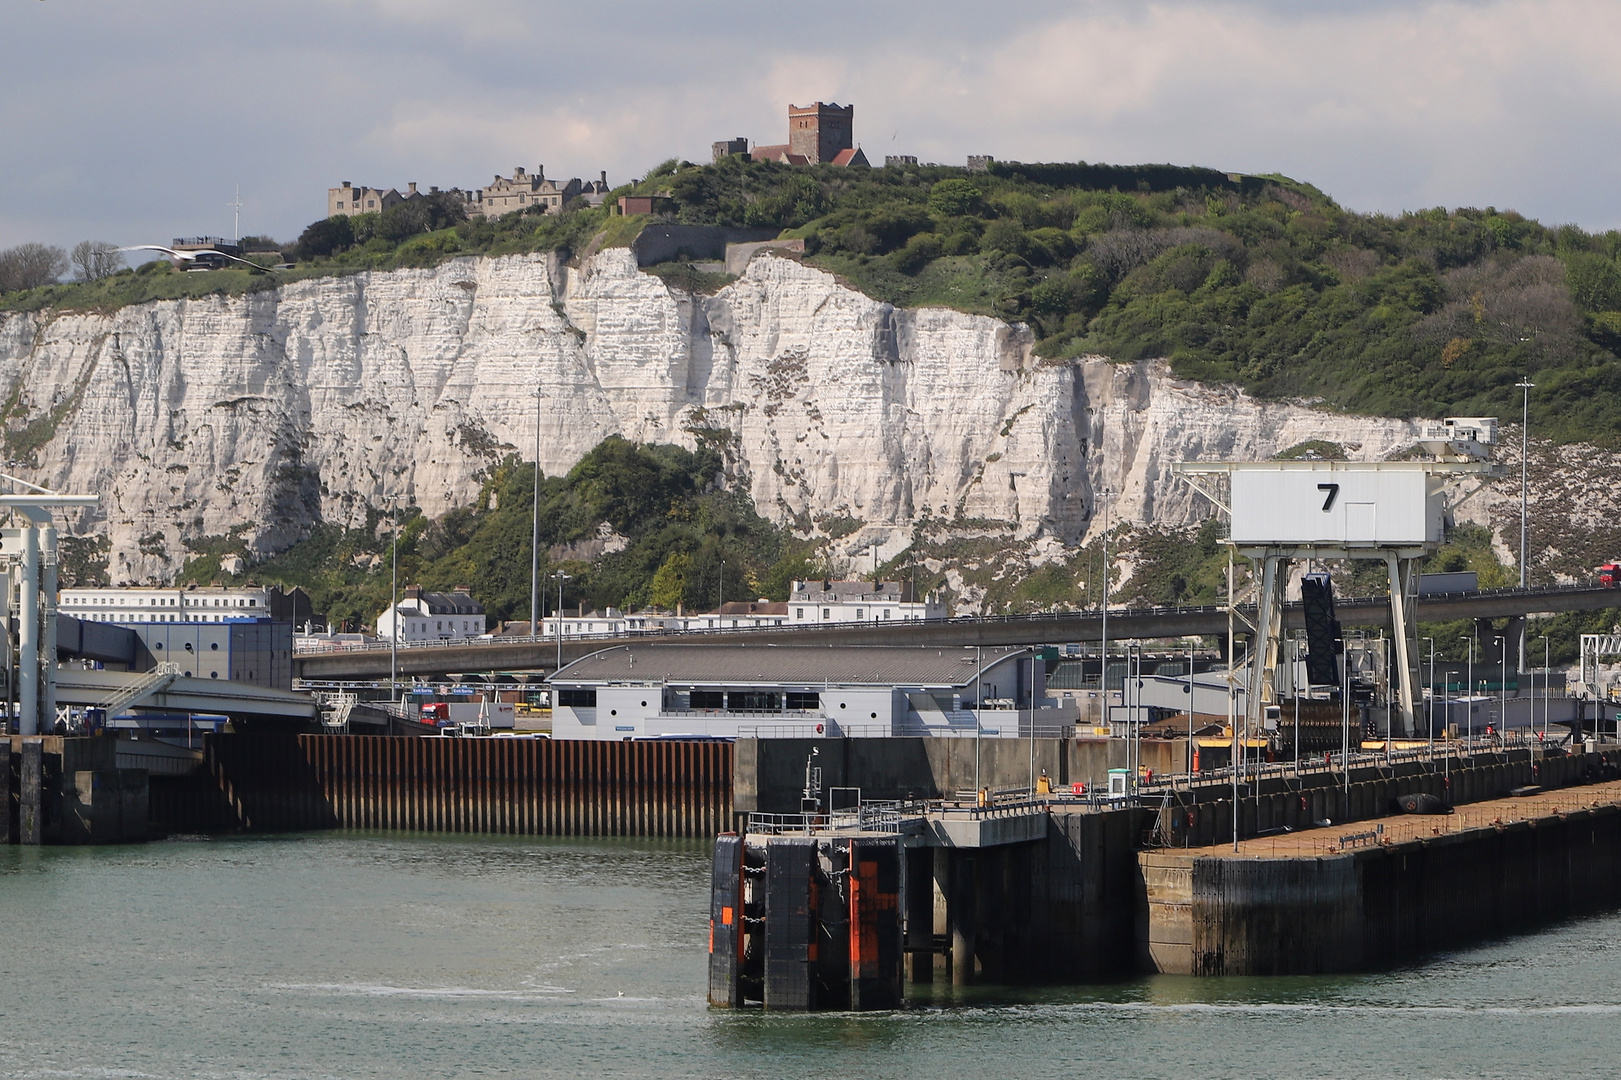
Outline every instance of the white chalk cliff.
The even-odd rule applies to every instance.
[[[387,495],[408,492],[431,515],[471,501],[483,470],[509,452],[533,456],[538,416],[541,467],[560,474],[606,436],[722,447],[764,514],[806,530],[834,520],[848,551],[878,543],[886,558],[905,546],[919,520],[1001,530],[1018,540],[1077,543],[1091,527],[1095,490],[1112,488],[1114,520],[1183,525],[1209,512],[1168,469],[1173,460],[1262,459],[1311,438],[1346,444],[1354,457],[1376,459],[1413,442],[1413,424],[1258,401],[1238,392],[1175,380],[1160,363],[1048,362],[1033,355],[1028,331],[993,319],[937,309],[900,310],[842,286],[833,276],[782,257],[761,256],[717,296],[688,296],[637,270],[629,251],[608,249],[572,269],[545,255],[458,259],[437,267],[308,280],[245,297],[146,303],[105,314],[27,313],[0,315],[0,391],[12,461],[9,471],[58,490],[101,493],[103,507],[68,524],[75,533],[107,531],[114,581],[166,580],[185,558],[184,540],[235,532],[260,554],[287,547],[317,520],[356,524]]]

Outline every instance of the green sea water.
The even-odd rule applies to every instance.
[[[790,1016],[713,1012],[704,1005],[708,847],[689,843],[330,834],[266,839],[184,840],[107,849],[0,849],[0,1077],[173,1078],[695,1077],[828,1078],[1201,1077],[1590,1077],[1621,1071],[1621,917],[1594,918],[1432,959],[1395,972],[1338,978],[1197,980],[1159,976],[1090,987],[988,988],[886,1014]]]

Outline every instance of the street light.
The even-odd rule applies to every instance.
[[[548,395],[537,387],[536,400],[535,454],[532,498],[531,585],[530,636],[535,637],[538,633],[539,592],[538,579],[538,515],[541,472],[540,460],[541,450],[541,403]]]
[[[1521,514],[1519,562],[1519,586],[1523,591],[1527,586],[1528,530],[1527,460],[1528,448],[1528,408],[1529,390],[1536,385],[1523,376],[1521,381],[1515,385],[1522,390]],[[1526,629],[1522,623],[1519,645],[1519,670],[1525,670]]]
[[[391,555],[390,655],[390,674],[391,704],[398,699],[397,668],[397,649],[400,633],[398,603],[398,566],[397,559],[399,532],[397,509],[399,503],[405,496],[396,494],[384,497],[391,507],[392,534]]]
[[[1098,493],[1098,500],[1102,503],[1103,517],[1101,595],[1100,668],[1100,689],[1104,720],[1107,723],[1110,702],[1107,683],[1108,657],[1108,621],[1110,576],[1108,553],[1108,523],[1110,488],[1105,486]]]
[[[976,805],[980,802],[981,782],[980,734],[981,726],[981,696],[982,646],[973,646],[975,651],[974,706],[972,713],[975,724],[975,799]]]
[[[556,628],[557,650],[557,659],[556,670],[560,670],[562,665],[562,630],[563,626],[561,613],[563,604],[563,584],[566,580],[570,580],[571,576],[559,570],[550,575],[558,581],[558,600],[554,615],[554,623]]]
[[[1545,634],[1540,636],[1544,642],[1545,648],[1543,698],[1543,711],[1544,717],[1543,738],[1545,742],[1548,736],[1549,718],[1549,701],[1550,655],[1549,636]],[[1533,716],[1533,729],[1534,727],[1534,714]]]
[[[1426,720],[1428,731],[1429,757],[1433,763],[1434,739],[1434,730],[1433,717],[1436,688],[1435,675],[1435,642],[1433,636],[1421,639],[1429,643],[1429,695],[1426,704]]]
[[[1506,734],[1508,723],[1506,701],[1506,682],[1508,651],[1508,643],[1506,635],[1500,636],[1494,636],[1494,641],[1500,647],[1501,663],[1500,690],[1500,707],[1499,716],[1500,734]]]
[[[1460,639],[1466,641],[1468,645],[1467,690],[1465,702],[1466,706],[1466,744],[1467,752],[1472,752],[1472,726],[1474,706],[1473,702],[1474,688],[1473,672],[1475,636],[1471,635]]]

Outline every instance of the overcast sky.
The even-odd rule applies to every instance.
[[[344,180],[379,186],[476,186],[521,164],[555,177],[607,175],[618,184],[671,155],[706,161],[710,142],[739,134],[764,143],[786,140],[786,103],[854,102],[856,135],[871,160],[896,152],[951,164],[974,152],[1027,161],[1167,162],[1288,175],[1316,185],[1350,208],[1382,211],[1487,204],[1594,230],[1621,226],[1616,197],[1621,171],[1621,5],[1611,0],[1485,0],[1447,3],[1305,0],[969,3],[964,0],[818,0],[814,3],[594,0],[560,4],[514,0],[290,0],[237,4],[208,0],[0,0],[0,248],[31,239],[66,245],[91,237],[128,245],[202,233],[231,235],[233,189],[241,184],[242,231],[290,239],[325,211],[325,189]]]

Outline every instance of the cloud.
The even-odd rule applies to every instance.
[[[715,138],[785,139],[787,102],[855,102],[858,137],[873,159],[894,151],[952,163],[973,152],[1026,160],[1164,161],[1287,174],[1317,185],[1350,207],[1391,212],[1434,205],[1491,204],[1595,229],[1621,225],[1610,194],[1621,168],[1621,150],[1612,134],[1621,99],[1621,71],[1607,55],[1621,28],[1621,8],[1585,0],[1371,3],[1035,1],[995,11],[960,0],[827,1],[807,16],[805,7],[705,0],[676,5],[619,0],[590,5],[491,0],[472,5],[426,0],[314,0],[301,4],[219,6],[198,0],[147,0],[137,8],[107,2],[9,7],[0,50],[0,247],[32,238],[67,244],[91,235],[131,243],[229,229],[232,185],[243,184],[244,229],[289,238],[324,210],[324,190],[333,183],[474,185],[517,164],[620,182],[671,155],[702,161]]]

